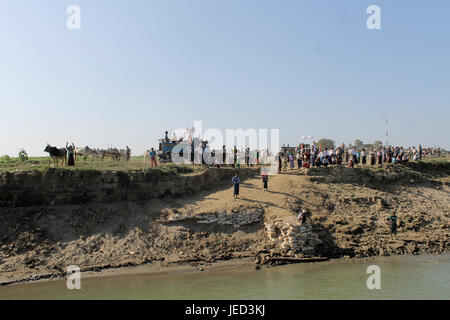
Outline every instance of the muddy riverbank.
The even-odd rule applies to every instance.
[[[381,168],[326,168],[318,170],[294,170],[269,178],[269,192],[263,192],[260,179],[255,170],[244,172],[240,199],[233,199],[231,184],[232,169],[220,169],[213,175],[200,178],[206,187],[184,194],[177,193],[161,195],[139,200],[76,203],[61,205],[4,206],[0,208],[2,223],[0,227],[0,282],[4,284],[64,277],[68,265],[78,265],[84,271],[94,273],[111,269],[151,266],[161,269],[178,267],[199,270],[228,261],[250,261],[254,266],[283,264],[312,259],[344,259],[407,254],[444,253],[449,251],[450,200],[448,167],[441,168],[396,166]],[[395,211],[399,217],[399,232],[396,239],[390,239],[387,216]],[[300,208],[309,211],[307,223],[301,226],[296,217]],[[180,188],[176,182],[167,181],[162,183]]]

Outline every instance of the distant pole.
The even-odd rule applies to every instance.
[[[388,121],[386,118],[386,147],[388,147]]]

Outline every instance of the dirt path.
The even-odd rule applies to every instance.
[[[295,222],[296,216],[286,205],[288,199],[294,199],[299,197],[295,195],[300,193],[302,185],[307,183],[306,177],[301,175],[284,174],[269,177],[269,191],[264,191],[262,187],[262,182],[260,178],[249,178],[240,183],[240,196],[236,200],[233,195],[233,187],[230,180],[229,187],[212,193],[206,192],[194,197],[195,200],[190,204],[184,205],[185,199],[174,200],[174,205],[180,205],[179,212],[191,211],[200,214],[215,212],[222,210],[229,211],[242,207],[261,207],[265,209],[265,218],[287,219],[291,222]]]

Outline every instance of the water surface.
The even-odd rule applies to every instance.
[[[4,287],[0,287],[0,299],[450,299],[450,255],[424,255],[420,256],[400,256],[376,258],[364,260],[359,259],[351,261],[336,261],[302,264],[294,264],[258,270],[248,266],[225,270],[215,270],[202,272],[175,274],[142,274],[87,278],[81,280],[82,290],[67,290],[65,280],[57,281],[29,283]],[[381,290],[369,290],[366,283],[369,276],[366,272],[369,265],[378,265],[381,270]]]

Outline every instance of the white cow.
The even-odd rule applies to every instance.
[[[144,153],[144,161],[149,160],[150,160],[151,156],[150,158],[150,154],[151,150],[146,150]]]
[[[128,147],[127,145],[127,149],[120,149],[119,154],[120,152],[119,160],[121,159],[125,159],[127,161],[131,160],[130,159],[131,151],[132,150],[128,148]]]
[[[83,156],[85,161],[89,155],[90,156],[94,157],[96,154],[96,152],[88,147],[89,146],[84,146],[86,147],[77,147],[75,150],[74,155],[75,153],[75,158],[78,156]]]

